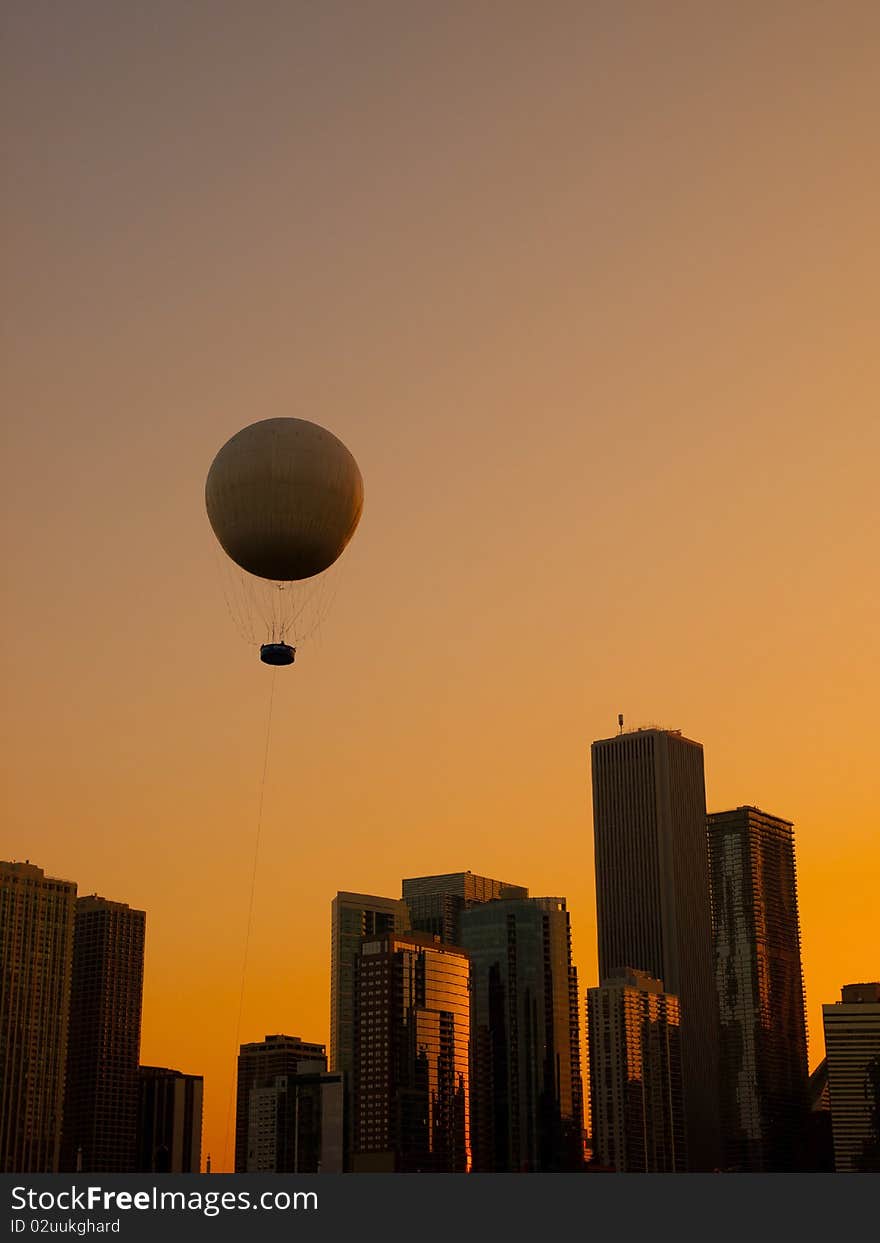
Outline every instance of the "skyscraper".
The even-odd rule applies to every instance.
[[[330,1030],[330,1069],[350,1073],[353,1062],[354,974],[363,936],[375,937],[387,932],[404,933],[409,927],[409,912],[403,900],[340,891],[331,903],[331,1007]]]
[[[135,1169],[138,1104],[138,1079],[145,941],[145,912],[93,895],[76,900],[69,1036],[62,1141],[62,1165],[68,1171],[129,1173]]]
[[[359,1172],[411,1172],[464,1173],[470,1168],[469,1092],[469,962],[464,951],[417,932],[404,937],[388,933],[381,937],[363,941],[356,964],[354,1031],[353,1107],[354,1171]]]
[[[576,968],[572,965],[569,915],[563,898],[501,899],[473,906],[460,916],[462,945],[471,958],[471,1031],[472,1053],[471,1130],[474,1172],[542,1172],[579,1169],[583,1163],[583,1097],[580,1061],[579,1005]]]
[[[323,1073],[327,1068],[326,1048],[323,1044],[303,1042],[300,1037],[277,1034],[266,1036],[263,1042],[255,1042],[241,1045],[237,1065],[235,1152],[235,1173],[248,1172],[248,1138],[250,1122],[251,1095],[253,1090],[274,1086],[278,1078],[302,1072],[308,1074]]]
[[[599,964],[599,980],[607,979],[617,970],[636,969],[663,981],[665,989],[679,998],[681,1009],[682,1067],[689,1169],[715,1169],[719,1159],[717,1008],[714,984],[704,775],[702,746],[677,732],[644,728],[592,743],[592,769]]]
[[[403,898],[409,909],[411,929],[439,936],[444,943],[460,944],[460,919],[462,912],[476,905],[503,897],[516,898],[527,898],[529,889],[467,872],[427,876],[402,880]]]
[[[199,1173],[201,1168],[201,1148],[203,1101],[203,1077],[185,1074],[169,1068],[141,1066],[139,1070],[139,1088],[136,1171],[146,1173]]]
[[[800,942],[793,830],[791,823],[748,805],[708,816],[708,833],[715,956],[715,973],[720,1019],[720,1073],[723,1168],[756,1172],[783,1172],[801,1169],[806,1158],[808,1118],[808,1077],[807,1036]]]
[[[76,884],[44,875],[43,870],[29,863],[0,862],[0,1173],[57,1172],[59,1163],[68,1025]]]
[[[840,1172],[880,1172],[880,982],[844,985],[839,1003],[822,1006],[827,1060],[835,1171]]]
[[[593,1150],[600,1164],[627,1173],[672,1173],[685,1171],[684,1115],[681,1069],[680,1021],[678,999],[663,991],[663,983],[633,970],[605,980],[600,987],[589,989],[587,1002],[590,1058],[590,1088]]]

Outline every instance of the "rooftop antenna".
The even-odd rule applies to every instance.
[[[622,734],[624,726],[624,717],[622,713],[618,713],[618,717],[619,733]]]

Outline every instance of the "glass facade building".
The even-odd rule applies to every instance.
[[[576,970],[572,964],[569,915],[563,898],[495,900],[472,907],[461,915],[462,944],[471,958],[471,1031],[472,1051],[471,1128],[474,1172],[542,1172],[580,1169],[583,1165],[583,1097],[580,1058],[579,1001]]]
[[[709,815],[708,832],[715,957],[715,974],[719,1011],[722,1160],[724,1169],[754,1172],[791,1172],[805,1167],[809,1106],[807,1032],[801,957],[793,830],[792,823],[749,806]]]
[[[590,1061],[590,1085],[593,1152],[600,1165],[625,1173],[674,1173],[686,1170],[679,1006],[677,997],[664,992],[662,982],[635,971],[623,973],[588,991],[587,1003]]]
[[[442,945],[426,934],[389,935],[362,941],[356,965],[355,988],[353,1099],[354,1171],[464,1173],[470,1169],[469,1081],[469,958],[460,948]]]
[[[53,1173],[59,1166],[66,1052],[67,1048],[76,884],[44,875],[43,870],[29,863],[0,862],[0,1173]]]

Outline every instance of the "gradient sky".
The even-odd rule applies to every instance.
[[[224,605],[216,547],[203,510],[204,477],[217,448],[245,423],[288,414],[327,424],[355,453],[366,481],[364,520],[340,567],[335,607],[321,634],[278,679],[241,1040],[278,1032],[328,1039],[329,901],[338,888],[398,895],[401,876],[469,869],[569,898],[582,987],[597,982],[588,744],[626,722],[679,728],[705,745],[709,809],[753,803],[795,822],[812,1067],[822,1057],[821,1009],[846,982],[878,978],[878,516],[880,7],[871,0],[621,3],[327,2],[7,0],[4,79],[4,540],[8,574],[3,610],[5,821],[0,851],[148,911],[142,1060],[206,1075],[205,1149],[221,1169],[270,673],[236,634]]]

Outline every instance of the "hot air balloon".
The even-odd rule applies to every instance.
[[[261,660],[270,665],[292,665],[297,648],[288,640],[303,638],[320,619],[323,607],[322,578],[348,545],[360,520],[363,503],[363,481],[355,458],[339,439],[318,424],[295,418],[271,418],[253,424],[236,433],[218,452],[207,475],[205,495],[208,519],[220,546],[241,572],[227,591],[227,601],[244,634],[253,640],[256,625],[262,624]]]

